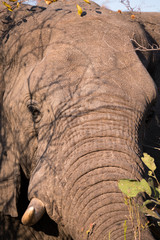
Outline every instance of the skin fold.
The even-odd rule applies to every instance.
[[[96,3],[87,4],[83,1],[78,1],[85,13],[80,17],[77,13],[75,1],[58,1],[48,6],[44,5],[33,7],[25,5],[11,13],[4,10],[0,13],[1,56],[0,61],[0,111],[0,125],[1,129],[0,142],[1,159],[0,164],[0,189],[1,199],[0,204],[1,220],[0,239],[29,239],[80,240],[84,239],[103,240],[108,238],[113,239],[124,239],[124,223],[126,219],[127,229],[126,236],[127,240],[131,240],[137,236],[141,239],[156,239],[147,228],[139,233],[137,229],[137,217],[135,211],[131,220],[123,195],[118,188],[117,181],[121,179],[135,179],[140,180],[146,176],[146,170],[141,160],[143,151],[152,151],[157,161],[159,156],[153,147],[159,147],[159,71],[159,51],[146,51],[138,50],[138,46],[148,49],[159,45],[159,14],[137,14],[136,19],[131,19],[129,13],[123,14],[115,13],[100,7]],[[141,224],[145,225],[147,219],[140,215]],[[148,125],[153,108],[156,113]],[[141,195],[135,201],[142,202]]]

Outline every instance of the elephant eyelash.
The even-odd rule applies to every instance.
[[[32,115],[32,118],[35,123],[38,123],[40,121],[41,117],[41,113],[39,109],[38,110],[37,106],[34,105],[36,104],[29,104],[27,107],[29,111]]]

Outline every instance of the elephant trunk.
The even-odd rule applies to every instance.
[[[135,116],[127,110],[124,112],[116,111],[114,107],[114,112],[110,111],[111,114],[107,116],[106,112],[92,113],[84,118],[83,124],[72,126],[72,132],[69,139],[72,139],[72,144],[66,141],[70,147],[62,152],[64,161],[63,164],[63,175],[61,178],[61,184],[63,185],[61,213],[66,230],[75,240],[88,239],[100,240],[107,239],[124,239],[124,227],[126,222],[126,239],[131,240],[135,234],[135,239],[139,235],[142,229],[140,225],[144,224],[144,220],[139,215],[138,209],[136,209],[132,206],[127,206],[123,195],[118,188],[118,179],[141,179],[143,174],[143,164],[140,158],[142,152],[140,148],[141,133],[140,124],[136,120],[139,116]],[[153,239],[148,231],[146,240]],[[131,207],[133,211],[133,216],[130,216]],[[131,116],[130,120],[128,116]],[[145,239],[143,235],[142,239]]]
[[[138,236],[141,226],[144,222],[139,215],[138,209],[133,209],[136,207],[131,205],[125,206],[125,199],[122,194],[118,189],[117,184],[117,179],[136,179],[141,177],[134,173],[135,167],[133,163],[129,164],[130,159],[124,154],[118,152],[102,150],[98,152],[88,154],[87,156],[82,156],[83,160],[80,168],[76,167],[73,172],[69,172],[65,177],[69,180],[64,188],[65,192],[63,199],[62,217],[66,219],[63,220],[71,236],[77,240],[90,238],[96,240],[101,239],[101,240],[110,238],[113,239],[124,239],[124,232],[125,220],[127,230],[126,235],[128,240],[133,239],[133,235]],[[123,168],[120,163],[121,161],[125,161]],[[132,216],[130,216],[130,211],[134,212]]]
[[[114,110],[110,109],[108,116],[105,109],[100,109],[98,113],[93,111],[88,114],[75,118],[71,123],[67,122],[67,127],[64,125],[57,126],[62,132],[57,139],[56,144],[51,141],[33,173],[30,183],[29,190],[29,198],[37,197],[44,202],[48,215],[55,221],[62,226],[66,235],[70,235],[75,240],[88,239],[101,240],[109,238],[112,239],[124,239],[124,229],[126,229],[126,239],[129,240],[140,233],[140,218],[138,212],[134,209],[134,214],[130,217],[130,206],[125,205],[125,200],[123,195],[118,188],[118,179],[141,179],[143,174],[143,164],[140,158],[141,150],[139,147],[140,135],[141,130],[139,129],[141,118],[137,114],[136,116],[126,108],[123,113],[114,107]],[[146,239],[152,239],[148,231]]]

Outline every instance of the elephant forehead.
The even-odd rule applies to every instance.
[[[68,44],[59,44],[52,46],[52,49],[48,50],[41,61],[36,64],[28,79],[28,89],[31,94],[32,92],[33,97],[38,99],[42,97],[42,96],[54,98],[54,104],[57,105],[62,102],[68,101],[75,96],[81,97],[86,96],[94,92],[97,94],[104,94],[115,95],[123,97],[126,101],[131,100],[131,102],[138,101],[143,105],[145,103],[149,103],[155,98],[156,94],[154,83],[135,53],[131,45],[128,51],[120,52],[109,48],[104,57],[102,50],[102,55],[95,57],[85,51]]]
[[[28,84],[30,92],[34,94],[32,95],[43,94],[52,95],[60,91],[64,95],[68,95],[68,91],[73,91],[72,86],[74,89],[74,84],[78,84],[79,81],[83,79],[83,77],[87,70],[91,73],[92,71],[90,67],[90,61],[85,54],[78,49],[75,49],[66,44],[62,44],[58,45],[55,45],[51,50],[47,51],[42,60],[36,64],[28,79]]]
[[[87,16],[83,18],[68,14],[55,24],[53,20],[51,12],[46,11],[45,15],[50,14],[48,17],[44,16],[41,20],[44,24],[41,30],[36,27],[30,31],[20,32],[25,29],[20,27],[16,30],[17,41],[15,41],[12,57],[8,54],[7,58],[13,58],[18,48],[18,62],[12,69],[7,72],[5,77],[10,83],[10,76],[12,73],[13,85],[9,87],[13,89],[15,98],[24,97],[18,95],[19,90],[26,94],[32,94],[36,99],[41,95],[46,96],[55,94],[57,101],[64,101],[69,98],[71,98],[74,91],[81,96],[83,93],[87,94],[96,90],[100,94],[106,92],[123,96],[127,99],[131,99],[143,103],[147,100],[149,103],[155,96],[155,90],[154,85],[151,79],[136,55],[131,44],[127,27],[132,27],[132,24],[124,24],[124,21],[111,16],[103,17]],[[11,37],[6,44],[11,45]],[[18,44],[23,43],[23,46]],[[79,89],[79,92],[75,91]]]
[[[114,85],[111,76],[115,69],[115,65],[117,61],[117,57],[115,53],[109,50],[107,54],[106,62],[103,62],[103,51],[101,55],[93,57],[94,56],[88,54],[82,49],[76,48],[67,44],[57,44],[53,46],[52,45],[52,49],[48,50],[41,61],[36,64],[33,69],[28,78],[28,85],[29,91],[35,97],[39,95],[44,94],[47,96],[55,95],[63,98],[63,100],[68,98],[76,92],[84,91],[97,90],[97,85],[99,85],[98,89],[104,89],[104,80],[107,85],[107,88]],[[102,75],[104,79],[100,79]]]

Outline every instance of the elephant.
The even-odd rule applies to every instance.
[[[48,6],[42,3],[37,6],[22,5],[11,13],[4,9],[0,14],[0,48],[1,52],[0,63],[0,150],[1,154],[0,167],[0,218],[1,224],[0,239],[9,239],[82,240],[124,239],[124,233],[127,240],[138,239],[154,240],[156,236],[148,227],[141,231],[137,230],[137,217],[144,227],[148,220],[143,215],[138,217],[135,210],[130,220],[128,207],[125,203],[124,196],[118,187],[118,179],[133,179],[140,180],[146,176],[147,170],[141,159],[144,149],[149,152],[159,146],[159,121],[160,117],[158,112],[160,75],[160,52],[158,48],[160,42],[159,13],[136,13],[132,20],[129,13],[123,13],[113,12],[92,2],[88,4],[80,0],[75,1],[83,8],[83,13],[80,17],[77,13],[76,5],[74,0],[67,1],[59,0]],[[137,196],[137,203],[142,203],[144,196]],[[158,149],[155,158],[158,166]]]

